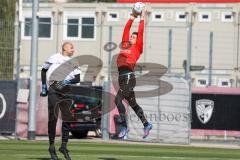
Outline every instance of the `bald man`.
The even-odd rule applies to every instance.
[[[66,76],[64,80],[55,82],[53,84],[49,84],[49,80],[51,75],[55,70],[57,68],[62,64],[71,59],[74,53],[74,48],[73,44],[69,42],[65,42],[62,46],[62,51],[53,55],[49,57],[47,61],[43,64],[41,74],[42,86],[42,90],[40,94],[43,97],[48,95],[48,124],[49,146],[49,151],[52,160],[56,160],[58,159],[55,148],[54,141],[55,143],[56,126],[58,115],[58,109],[60,108],[61,111],[64,112],[63,109],[69,108],[71,104],[68,102],[64,102],[64,91],[61,91],[62,87],[66,85],[71,84],[75,84],[80,82],[80,71],[77,66],[76,68],[78,69],[75,69]],[[70,156],[68,152],[67,145],[69,137],[69,122],[63,120],[62,125],[62,142],[61,146],[59,150],[64,156],[66,160],[71,160]]]

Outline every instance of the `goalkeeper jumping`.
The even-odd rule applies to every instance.
[[[146,12],[146,9],[144,9],[141,14],[140,17],[140,23],[138,28],[138,32],[133,32],[129,38],[129,35],[130,29],[134,20],[137,16],[135,16],[133,12],[125,27],[122,38],[122,47],[120,53],[117,58],[117,64],[119,75],[118,80],[120,89],[119,90],[116,96],[115,101],[117,107],[120,115],[123,127],[121,127],[120,132],[118,135],[119,138],[124,138],[128,131],[127,127],[126,112],[125,106],[122,104],[123,99],[126,99],[128,103],[135,112],[143,124],[144,128],[144,133],[143,138],[146,138],[149,134],[149,133],[152,128],[152,124],[148,122],[141,107],[137,104],[135,97],[134,88],[136,84],[135,73],[134,75],[134,70],[136,63],[143,51],[143,40],[144,24],[144,20]]]

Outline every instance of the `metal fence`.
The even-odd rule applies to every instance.
[[[228,27],[226,31],[220,28],[216,29],[212,28],[206,29],[206,27],[198,27],[196,24],[186,23],[180,24],[169,25],[163,24],[154,24],[148,23],[145,25],[144,40],[144,51],[139,61],[140,62],[144,62],[159,63],[167,67],[169,73],[178,73],[183,75],[190,70],[184,67],[184,60],[190,64],[198,67],[192,67],[191,70],[201,69],[198,71],[191,72],[193,86],[200,86],[201,81],[204,80],[204,86],[221,86],[220,84],[223,79],[227,79],[228,87],[239,87],[239,42],[238,38],[239,33],[236,26],[232,27]],[[120,49],[118,47],[120,43],[124,24],[97,23],[91,24],[84,24],[77,20],[69,19],[69,22],[63,23],[60,16],[58,20],[52,19],[40,19],[39,44],[38,61],[39,71],[43,62],[52,54],[60,51],[61,45],[64,41],[72,41],[76,50],[76,55],[93,55],[102,60],[104,64],[103,69],[100,76],[107,79],[108,73],[108,58],[110,51],[112,55],[118,54]],[[30,66],[30,53],[31,19],[25,18],[25,22],[21,22],[21,63],[21,76],[25,78],[29,78]],[[137,31],[137,26],[135,22],[132,31]],[[90,19],[85,22],[88,23],[92,23]],[[141,69],[144,66],[138,65]]]
[[[14,35],[14,31],[15,27],[14,22],[9,21],[5,20],[0,20],[0,80],[11,80],[13,79],[14,63],[14,42],[15,38]]]
[[[141,97],[137,98],[138,103],[140,104],[143,109],[148,121],[154,125],[149,137],[144,141],[159,142],[163,143],[184,144],[189,144],[191,136],[191,128],[190,121],[191,123],[191,118],[189,98],[190,95],[188,82],[181,77],[175,75],[167,74],[161,78],[158,86],[147,85],[139,87],[135,87],[138,92],[139,90],[149,92],[149,90],[153,90],[157,87],[161,88],[157,91],[159,95],[150,97]],[[128,139],[131,140],[143,141],[142,137],[143,133],[143,128],[141,123],[139,119],[129,105],[128,110],[128,122],[129,128]],[[152,81],[150,77],[148,83]]]
[[[75,23],[52,23],[46,22],[42,19],[40,21],[39,28],[42,27],[39,32],[39,41],[38,60],[39,72],[41,64],[52,54],[61,51],[61,44],[65,41],[70,41],[74,44],[76,51],[75,56],[88,55],[92,55],[102,60],[103,64],[103,69],[100,76],[107,78],[108,77],[109,57],[109,52],[112,56],[119,53],[120,49],[119,46],[120,46],[124,25],[98,24],[93,25],[89,24]],[[189,58],[188,55],[190,54],[189,45],[190,37],[187,37],[189,33],[187,24],[180,26],[156,26],[146,25],[144,35],[144,50],[139,60],[140,63],[158,63],[167,67],[171,73],[185,74],[185,71],[183,67],[183,62]],[[21,47],[21,77],[28,78],[30,70],[30,59],[31,55],[30,51],[30,47],[31,24],[27,18],[26,21],[21,23],[21,40],[22,38]],[[136,31],[138,27],[137,22],[132,26],[131,32]],[[137,65],[138,69],[144,69],[144,65]],[[80,37],[85,36],[86,38]],[[90,28],[83,28],[88,27]]]
[[[190,94],[186,96],[191,101],[191,84],[196,85],[197,77],[207,78],[207,85],[216,85],[213,81],[217,78],[230,78],[234,80],[230,82],[232,87],[238,86],[238,60],[238,50],[239,46],[238,41],[238,33],[236,28],[228,30],[231,32],[225,33],[221,30],[195,28],[187,23],[178,26],[156,25],[147,24],[145,27],[144,40],[144,51],[136,67],[137,72],[143,74],[148,71],[147,64],[150,63],[161,64],[167,68],[169,74],[174,74],[188,81],[188,93]],[[113,70],[111,63],[116,62],[111,58],[119,53],[119,45],[121,38],[124,25],[100,24],[91,25],[72,22],[67,24],[56,21],[49,21],[49,19],[41,19],[40,24],[42,28],[39,33],[43,36],[49,36],[49,38],[39,36],[39,60],[38,64],[40,72],[41,65],[50,55],[58,51],[61,47],[62,42],[67,41],[73,42],[77,51],[76,56],[90,55],[100,59],[103,63],[101,70],[97,75],[87,76],[89,79],[82,78],[82,80],[96,81],[96,84],[102,85],[105,80],[110,81],[115,80],[110,78]],[[13,77],[14,47],[14,24],[5,23],[0,23],[3,28],[0,33],[9,38],[2,38],[0,49],[2,58],[0,59],[1,71],[0,79],[8,77],[9,80]],[[22,34],[18,34],[22,40],[21,43],[21,65],[17,65],[16,69],[21,71],[20,76],[29,78],[30,64],[30,47],[31,23],[30,19],[27,19],[19,25],[18,31]],[[75,29],[78,28],[78,35],[90,36],[82,31],[87,32],[89,28],[82,29],[83,25],[95,28],[93,29],[94,34],[93,39],[87,40],[80,37],[74,38],[70,36],[75,32],[67,33],[67,28]],[[187,64],[191,63],[192,65],[205,66],[205,70],[190,73],[189,67],[184,71],[183,61],[187,59]],[[85,72],[89,68],[82,66],[83,77],[86,77]],[[89,56],[89,61],[85,61],[85,65],[92,64],[92,58]],[[191,113],[190,105],[186,112],[186,114]],[[137,30],[137,25],[133,25],[133,30]],[[160,107],[160,102],[155,104]],[[50,32],[45,34],[46,29]],[[154,134],[159,137],[159,133]],[[69,37],[64,37],[68,34]],[[169,134],[166,131],[165,135]],[[170,96],[177,95],[177,93]],[[143,104],[146,102],[140,102]]]

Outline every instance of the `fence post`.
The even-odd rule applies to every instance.
[[[110,115],[109,110],[110,110],[109,108],[110,104],[109,97],[107,93],[110,93],[110,83],[109,81],[105,81],[103,84],[103,90],[102,94],[103,102],[102,110],[101,121],[102,139],[105,140],[109,140],[109,124],[110,118],[109,113]]]
[[[102,110],[103,115],[102,116],[102,135],[103,140],[109,140],[109,120],[110,120],[109,116],[110,106],[111,105],[109,99],[108,94],[105,93],[111,93],[111,71],[112,55],[112,51],[113,50],[109,49],[108,58],[108,78],[107,82],[104,82],[103,102],[103,106]],[[109,26],[109,44],[112,44],[112,26]]]
[[[108,80],[110,83],[111,79],[111,68],[112,64],[111,66],[112,53],[112,49],[109,49],[108,58]],[[112,26],[109,26],[109,44],[112,44]]]
[[[31,50],[31,66],[30,85],[30,93],[29,114],[28,112],[29,116],[28,123],[29,121],[28,128],[28,139],[31,140],[35,140],[36,118],[35,113],[36,115],[36,110],[35,112],[36,107],[36,103],[37,85],[37,66],[38,48],[38,17],[37,13],[39,9],[39,2],[38,0],[34,0],[33,2],[32,9],[32,31]]]
[[[20,54],[21,36],[21,31],[22,15],[21,16],[22,10],[22,0],[18,0],[20,1],[16,1],[15,7],[16,5],[15,21],[15,25],[14,48],[14,54],[16,58],[15,60],[16,64],[15,71],[15,79],[17,82],[17,94],[20,88]],[[16,104],[16,114],[15,131],[15,139],[18,139],[17,130],[17,123],[19,111],[18,108],[18,104]]]
[[[20,53],[21,37],[21,27],[22,19],[20,13],[21,13],[20,9],[21,11],[21,5],[20,2],[21,2],[20,0],[18,4],[18,2],[16,2],[16,6],[15,23],[15,28],[14,45],[14,49],[15,53],[13,54],[16,56],[15,63],[16,61],[15,74],[15,80],[19,81],[18,82],[17,89],[19,89],[19,85],[20,71]]]
[[[172,29],[169,29],[168,40],[168,73],[172,73],[171,72],[172,62],[171,64],[172,60]]]
[[[160,130],[161,120],[160,122],[161,118],[161,114],[160,103],[160,96],[158,96],[158,103],[157,112],[157,116],[160,118],[157,118],[157,140],[160,141]],[[158,83],[159,89],[161,86],[161,84],[159,80]],[[160,95],[159,90],[158,91],[158,95]]]
[[[211,86],[212,84],[212,63],[213,49],[213,32],[210,32],[210,40],[209,44],[210,42],[209,47],[209,67],[208,82],[208,86]]]
[[[192,34],[193,18],[193,14],[191,11],[189,14],[189,20],[187,28],[187,55],[186,70],[185,79],[187,80],[189,87],[189,108],[190,116],[192,115],[191,102],[192,98],[191,93],[192,95],[192,85],[190,69],[191,63],[192,47]],[[190,144],[191,128],[191,124],[192,116],[189,121],[189,142]]]
[[[236,72],[237,70],[236,75],[236,82],[235,87],[237,88],[238,87],[238,83],[239,79],[238,74],[240,68],[239,67],[239,49],[240,45],[239,47],[240,37],[240,12],[237,12],[237,51],[236,55],[237,53],[236,64]]]

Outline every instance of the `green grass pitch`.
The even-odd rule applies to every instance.
[[[240,150],[236,149],[205,148],[185,146],[154,145],[150,144],[143,145],[145,144],[113,143],[96,142],[76,141],[70,141],[69,144],[70,153],[73,160],[235,160],[240,159]],[[0,140],[0,160],[46,160],[50,159],[47,149],[48,149],[48,141],[26,141],[4,140]],[[63,156],[58,152],[57,152],[60,159],[64,160]],[[59,141],[56,145],[57,150],[60,144]]]

